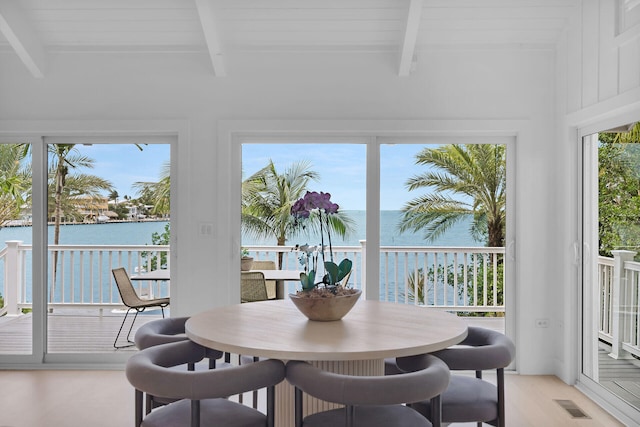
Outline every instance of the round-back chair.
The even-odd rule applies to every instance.
[[[136,416],[135,426],[152,427],[216,425],[228,427],[261,427],[274,425],[274,400],[275,386],[285,378],[285,367],[282,361],[274,360],[267,360],[241,366],[233,366],[223,369],[189,371],[172,369],[173,367],[189,363],[196,363],[205,357],[205,348],[190,341],[185,340],[147,348],[130,357],[126,366],[126,377],[136,390],[136,402],[141,402],[143,393],[174,401],[155,409],[143,418]],[[229,396],[267,387],[267,414],[228,399]]]

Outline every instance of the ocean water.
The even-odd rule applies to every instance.
[[[107,245],[152,244],[151,236],[153,232],[162,233],[167,222],[163,221],[145,222],[66,225],[61,226],[60,244],[103,244]],[[402,211],[381,211],[381,246],[412,246],[416,245],[439,246],[466,246],[479,247],[484,246],[483,242],[478,242],[472,239],[469,233],[471,217],[465,218],[459,223],[434,242],[428,242],[424,240],[423,233],[399,232],[397,227],[402,215]],[[356,225],[354,232],[344,240],[337,236],[332,236],[333,244],[339,246],[359,246],[359,240],[366,240],[366,212],[361,210],[353,211],[344,211],[353,219]],[[6,227],[0,229],[0,247],[4,246],[4,242],[8,240],[20,240],[26,243],[32,243],[31,227]],[[297,236],[288,244],[319,244],[319,236]],[[242,241],[244,245],[275,245],[276,241],[267,239],[258,240],[243,236]],[[53,243],[53,226],[49,225],[48,232],[49,242]]]
[[[398,228],[402,215],[402,211],[380,211],[380,238],[382,246],[464,246],[477,247],[486,246],[481,242],[474,241],[468,232],[472,219],[470,215],[461,221],[436,240],[427,242],[424,238],[424,233],[400,232]],[[332,236],[332,244],[338,246],[360,246],[359,240],[366,240],[366,211],[362,210],[343,211],[352,218],[356,225],[354,232],[344,240],[337,236]],[[311,245],[320,244],[319,236],[302,235],[294,238],[288,244],[294,245],[307,243]],[[276,245],[275,239],[254,239],[243,235],[242,241],[244,245]]]
[[[168,221],[150,221],[146,222],[109,223],[101,224],[90,224],[62,225],[60,232],[60,244],[94,244],[117,245],[131,245],[152,244],[152,232],[162,233]],[[0,248],[4,246],[4,242],[11,240],[18,240],[28,243],[32,243],[32,227],[5,227],[0,229]],[[48,229],[49,244],[53,244],[54,226],[49,224]]]
[[[72,225],[64,225],[61,229],[61,244],[141,245],[152,244],[152,233],[162,233],[167,221],[157,222],[119,223]],[[482,242],[474,241],[469,234],[470,217],[466,218],[434,242],[426,242],[422,233],[399,232],[397,226],[402,215],[401,211],[381,211],[381,246],[446,246],[483,247]],[[360,246],[359,241],[366,239],[366,211],[345,211],[353,218],[356,225],[354,232],[345,239],[333,237],[333,246]],[[20,240],[26,243],[32,243],[31,227],[7,227],[0,229],[0,249],[4,246],[4,242],[10,240]],[[320,243],[319,236],[297,236],[287,243],[294,245],[307,243],[315,245]],[[275,240],[257,241],[243,236],[242,245],[276,245]],[[298,261],[295,252],[288,253],[288,265],[295,265]],[[106,284],[110,279],[110,269],[105,267],[103,280]],[[48,234],[49,242],[53,243],[53,226],[49,226]],[[357,259],[354,265],[355,270],[361,270],[361,259]],[[288,283],[288,293],[295,290],[296,283]],[[105,300],[118,296],[106,293],[102,295]],[[4,263],[0,263],[0,281],[3,276]],[[389,277],[394,278],[394,266],[390,266]],[[29,266],[26,273],[29,283],[31,274]],[[395,283],[392,279],[387,286],[394,287]],[[398,269],[402,271],[403,263],[401,259]],[[73,299],[78,300],[79,287]],[[55,295],[54,299],[59,301],[62,296]],[[26,261],[30,264],[30,255]],[[27,292],[30,300],[30,288]]]
[[[62,225],[60,232],[60,244],[89,245],[139,245],[152,244],[152,233],[163,233],[167,221],[150,221],[144,222]],[[117,288],[104,286],[100,289],[97,280],[88,280],[81,290],[80,278],[82,270],[85,275],[90,271],[102,271],[101,283],[109,284],[111,280],[111,268],[116,265],[108,265],[108,259],[101,260],[95,259],[91,262],[87,256],[80,266],[77,258],[71,266],[71,258],[67,255],[65,266],[61,267],[58,274],[64,274],[66,284],[70,275],[70,270],[74,270],[75,279],[72,296],[70,286],[58,286],[53,293],[53,299],[56,303],[61,301],[78,303],[82,302],[86,303],[93,286],[93,302],[106,301],[116,301],[118,297]],[[4,247],[6,241],[18,240],[28,244],[32,242],[32,227],[5,227],[0,229],[0,250]],[[26,257],[25,277],[27,284],[31,283],[32,271],[31,267],[32,253],[28,251]],[[0,295],[3,291],[4,262],[0,262]],[[48,240],[52,245],[54,233],[54,225],[49,225],[48,230]],[[168,291],[166,283],[161,281],[159,291],[162,295],[166,295]],[[27,301],[31,301],[32,289],[28,285],[25,293]]]

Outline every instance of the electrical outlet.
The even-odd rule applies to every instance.
[[[538,328],[548,328],[549,326],[549,319],[545,318],[535,319],[535,327]]]
[[[199,234],[201,237],[212,238],[214,237],[214,227],[213,223],[206,223],[202,222],[198,224]]]

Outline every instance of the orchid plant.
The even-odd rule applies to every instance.
[[[297,246],[304,254],[300,257],[304,259],[305,272],[301,274],[302,291],[310,291],[320,285],[324,286],[335,293],[341,281],[348,275],[352,268],[352,261],[346,258],[341,261],[339,265],[334,262],[329,220],[329,215],[338,213],[339,205],[331,202],[329,193],[307,191],[306,195],[294,203],[291,209],[291,213],[297,221],[308,220],[313,212],[317,212],[320,228],[321,243],[319,248],[306,245]],[[324,274],[321,281],[315,282],[317,271],[318,251],[321,256],[324,268]],[[327,233],[329,253],[329,260],[325,260],[324,228]],[[309,264],[311,261],[311,269]]]

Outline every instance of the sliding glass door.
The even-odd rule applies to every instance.
[[[317,137],[277,137],[267,135],[240,138],[242,166],[242,247],[256,260],[274,260],[277,268],[296,269],[309,258],[299,247],[317,248],[320,244],[318,230],[301,230],[296,234],[275,235],[274,230],[284,230],[271,223],[283,205],[290,204],[281,212],[286,221],[291,221],[290,207],[306,190],[328,192],[353,225],[345,237],[334,236],[333,247],[355,261],[350,283],[365,290],[367,298],[400,303],[435,306],[478,318],[491,328],[513,334],[514,328],[505,316],[515,292],[513,268],[514,258],[507,250],[513,240],[513,218],[507,215],[514,198],[509,196],[513,190],[513,137],[443,137],[435,138],[375,137],[345,138],[338,142],[334,139]],[[472,159],[468,167],[477,169],[475,185],[484,185],[494,196],[497,206],[487,206],[484,212],[474,212],[474,207],[485,206],[479,201],[482,194],[470,194],[461,183],[459,192],[439,188],[427,175],[440,173],[443,180],[449,179],[437,163],[427,164],[421,158],[438,152],[449,153],[450,160]],[[312,178],[304,181],[304,189],[293,197],[285,196],[284,189],[296,181],[292,178],[308,172]],[[301,285],[296,282],[287,282],[286,295]],[[411,216],[429,206],[435,212]],[[424,185],[416,185],[416,178],[425,174]]]
[[[637,419],[640,409],[640,310],[639,305],[640,283],[640,126],[636,121],[584,136],[582,142],[583,153],[582,172],[582,245],[583,249],[582,266],[582,373],[586,384],[591,384],[601,396],[619,410]]]
[[[0,294],[0,352],[3,364],[27,366],[42,363],[123,362],[128,356],[127,351],[114,349],[114,340],[126,312],[111,273],[112,268],[124,266],[131,276],[155,269],[169,269],[170,251],[170,182],[171,146],[176,142],[176,136],[124,136],[108,137],[50,136],[3,139],[0,146]],[[134,282],[139,296],[169,296],[169,280],[139,280]],[[150,311],[137,318],[131,337],[139,325],[160,315],[159,311]],[[125,341],[133,315],[124,326]]]

